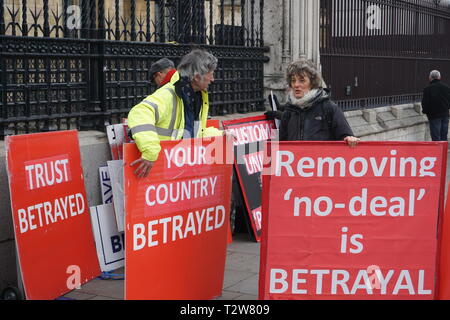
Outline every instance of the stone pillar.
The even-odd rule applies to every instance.
[[[292,26],[291,40],[292,44],[292,59],[295,60],[301,58],[305,58],[315,61],[319,66],[320,62],[320,48],[319,44],[320,38],[319,32],[320,28],[320,1],[314,0],[299,0],[301,1],[291,0],[292,4],[291,16]]]
[[[285,71],[289,63],[302,57],[313,60],[320,69],[320,1],[316,0],[274,0],[272,1],[265,1],[264,45],[270,48],[269,56],[271,61],[265,65],[265,96],[267,97],[271,90],[278,96],[280,102],[285,102],[285,96],[286,82],[284,78]]]
[[[290,51],[290,38],[289,40],[290,30],[289,26],[290,20],[290,13],[289,9],[291,0],[272,0],[270,1],[265,1],[264,14],[264,45],[270,49],[268,56],[270,57],[270,61],[264,65],[265,85],[265,98],[272,91],[276,92],[280,98],[285,89],[285,83],[283,75],[287,64],[291,60]]]

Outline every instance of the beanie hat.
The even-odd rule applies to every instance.
[[[160,72],[168,68],[175,68],[175,67],[174,63],[170,60],[166,58],[162,58],[151,65],[150,72],[150,79],[152,79],[152,81],[155,74],[155,73]]]

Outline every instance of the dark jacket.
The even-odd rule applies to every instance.
[[[323,97],[316,101],[311,107],[304,109],[294,105],[289,104],[285,106],[285,110],[282,116],[280,128],[280,141],[339,141],[348,136],[353,136],[353,133],[341,109],[327,97]]]
[[[450,88],[439,80],[433,80],[430,85],[425,88],[423,93],[422,106],[423,113],[426,114],[429,119],[433,119],[438,118],[449,115],[450,101]]]

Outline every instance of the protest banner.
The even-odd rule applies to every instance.
[[[161,142],[162,149],[147,178],[137,179],[133,172],[137,169],[128,165],[142,156],[134,144],[124,144],[125,168],[125,201],[126,213],[125,236],[126,254],[125,299],[156,300],[162,299],[187,300],[211,299],[221,295],[224,275],[229,217],[233,156],[231,141],[228,142],[231,155],[226,159],[224,152],[227,139],[222,137],[207,139],[191,139]]]
[[[124,242],[124,233],[118,232],[113,203],[99,206],[91,207],[90,210],[92,225],[100,267],[102,272],[109,272],[115,270],[124,266],[124,249],[125,251]]]
[[[217,129],[220,129],[220,120],[214,119],[209,119],[208,121],[207,119],[206,127],[213,127]]]
[[[264,143],[270,139],[274,138],[276,128],[273,120],[267,120],[265,116],[260,116],[227,121],[223,121],[223,128],[232,132],[235,136],[234,147],[235,145],[235,165],[237,176],[242,192],[250,223],[255,238],[259,243],[261,234],[261,199],[262,187],[261,172],[263,168],[264,150]]]
[[[271,156],[271,167],[264,170],[264,178],[263,227],[259,294],[261,299],[435,299],[437,294],[436,281],[439,263],[438,236],[439,221],[442,215],[445,185],[447,153],[447,143],[423,143],[365,142],[354,148],[350,148],[343,142],[282,142],[278,144],[268,143]]]
[[[100,271],[92,231],[81,163],[77,131],[62,131],[58,132],[11,136],[6,137],[7,163],[15,237],[24,289],[27,299],[54,299],[76,288],[99,275]]]
[[[221,125],[221,121],[216,119],[208,119],[206,125],[206,127],[213,127],[220,130]],[[227,239],[228,244],[231,244],[233,242],[232,233],[231,227],[229,223],[229,227],[228,240]]]
[[[439,275],[439,300],[450,300],[450,188],[448,188],[447,200],[446,201],[445,210],[440,230],[440,236],[439,238],[440,242],[440,246],[439,250],[440,254]]]

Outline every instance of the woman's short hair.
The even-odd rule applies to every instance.
[[[304,77],[308,77],[311,83],[312,90],[321,87],[323,83],[322,76],[315,65],[311,60],[304,59],[300,59],[293,62],[287,67],[286,76],[286,80],[289,87],[291,84],[291,79],[295,76]]]
[[[204,50],[198,49],[192,51],[188,54],[183,57],[177,68],[181,78],[182,77],[187,77],[191,81],[193,80],[196,74],[198,74],[202,77],[207,73],[216,69],[218,64],[218,59],[210,53]]]

